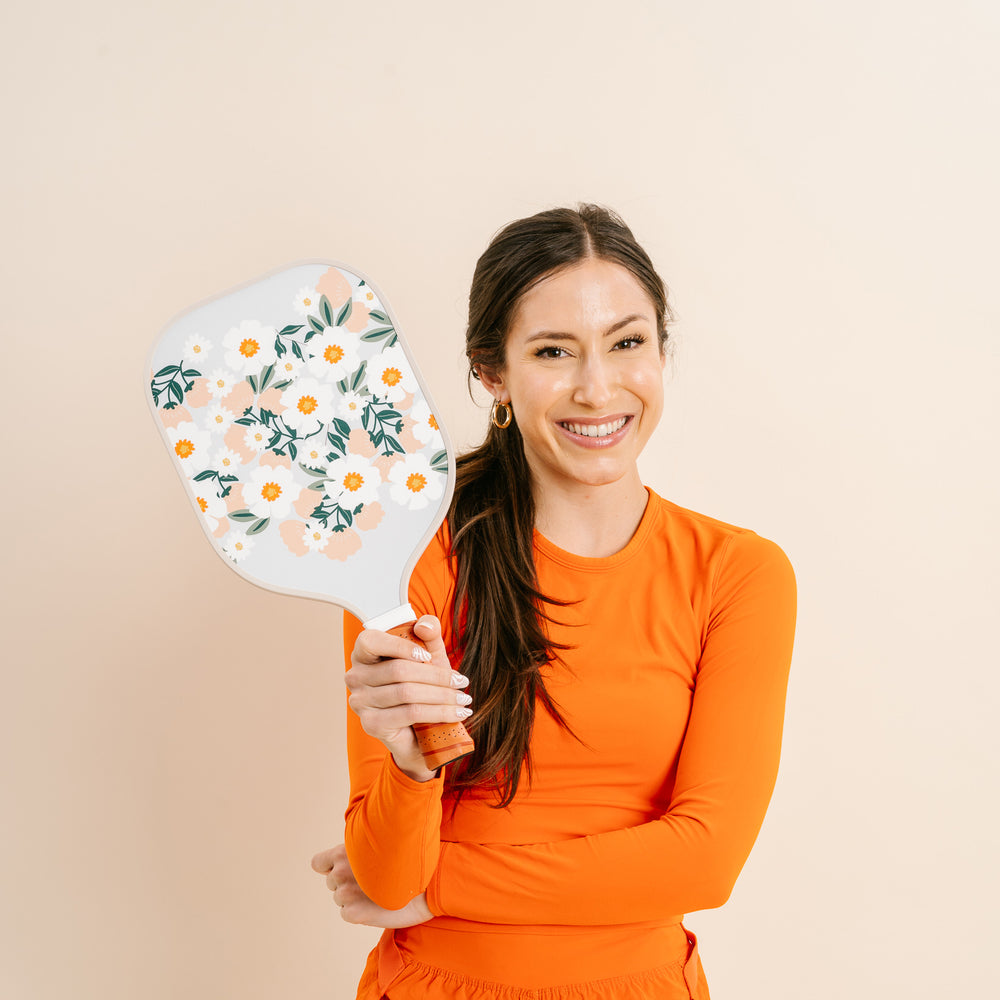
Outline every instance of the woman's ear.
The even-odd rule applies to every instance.
[[[503,378],[502,373],[490,367],[483,365],[478,365],[476,369],[480,382],[487,390],[492,395],[502,403],[506,403],[509,399],[509,394],[506,389]]]

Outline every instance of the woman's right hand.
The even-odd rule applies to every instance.
[[[426,650],[404,638],[373,630],[361,631],[352,652],[351,667],[344,676],[349,692],[349,705],[358,717],[364,731],[381,742],[391,753],[398,767],[417,782],[431,780],[437,773],[426,767],[412,727],[414,723],[454,723],[469,718],[471,698],[461,690],[468,685],[468,679],[455,672],[449,663],[438,619],[425,615],[414,626],[415,633],[426,646]]]

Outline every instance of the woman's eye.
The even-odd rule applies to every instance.
[[[623,339],[615,345],[616,349],[625,350],[629,350],[637,348],[646,342],[646,337],[639,335],[635,335]]]
[[[544,346],[535,351],[535,356],[541,358],[556,358],[561,357],[565,354],[565,350],[563,348],[556,346]]]

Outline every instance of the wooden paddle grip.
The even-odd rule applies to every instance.
[[[431,770],[435,770],[474,751],[474,743],[461,722],[433,724],[414,724],[413,728],[426,766]],[[414,622],[410,622],[388,629],[389,634],[399,636],[423,648],[427,647],[417,636],[413,630]]]

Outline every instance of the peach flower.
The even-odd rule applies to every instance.
[[[316,291],[321,295],[325,295],[329,301],[332,308],[337,312],[352,295],[351,285],[341,272],[335,267],[330,267],[320,278],[316,286]]]
[[[202,407],[206,405],[210,402],[211,398],[208,388],[208,378],[198,378],[193,381],[192,389],[185,395],[185,402],[190,406],[194,408]]]
[[[354,519],[354,525],[359,529],[363,531],[372,530],[377,527],[383,518],[385,513],[383,508],[378,501],[374,501],[365,505],[361,511]]]

